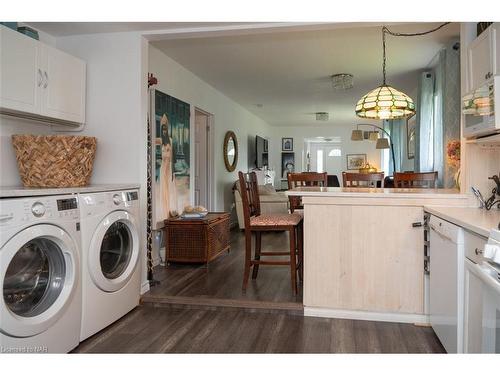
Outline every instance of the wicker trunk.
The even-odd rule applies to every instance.
[[[230,248],[230,214],[223,212],[209,213],[204,219],[171,219],[165,220],[166,258],[166,263],[173,262],[207,263],[222,253]]]

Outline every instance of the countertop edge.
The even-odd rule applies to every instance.
[[[447,210],[451,207],[435,206],[424,206],[424,211],[439,217],[445,220],[462,227],[477,234],[486,238],[489,238],[491,228],[484,228],[477,225],[466,220],[466,219],[455,216],[447,212],[440,210],[441,209]],[[463,209],[475,209],[480,210],[476,207],[460,207]]]

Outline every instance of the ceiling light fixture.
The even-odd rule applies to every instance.
[[[337,90],[344,90],[349,89],[353,87],[353,75],[348,73],[339,73],[331,76],[333,88]]]
[[[383,80],[382,85],[369,92],[358,101],[355,108],[356,115],[363,118],[378,119],[395,119],[412,117],[415,113],[415,105],[412,99],[404,93],[386,84],[386,33],[395,36],[402,36],[404,37],[425,35],[436,31],[449,24],[449,21],[429,31],[418,33],[398,33],[390,31],[387,27],[383,26],[382,31],[383,59]]]
[[[329,117],[329,113],[327,112],[316,112],[315,114],[317,122],[318,121],[328,121]]]

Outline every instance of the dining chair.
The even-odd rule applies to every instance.
[[[288,188],[291,189],[299,187],[310,186],[314,186],[327,187],[328,183],[328,176],[326,172],[322,173],[314,172],[302,172],[300,173],[288,173],[287,176],[288,184]],[[290,208],[290,212],[293,213],[297,209],[303,209],[302,200],[300,196],[289,196]]]
[[[434,171],[432,172],[426,172],[416,173],[414,172],[394,173],[394,188],[409,188],[413,187],[420,188],[435,188],[438,177],[438,171]]]
[[[379,187],[384,188],[384,172],[370,173],[358,173],[342,172],[343,184],[344,187]]]
[[[242,289],[246,291],[251,268],[253,267],[252,275],[252,279],[256,279],[260,265],[284,265],[290,267],[292,290],[294,294],[297,294],[297,281],[296,277],[298,272],[300,280],[302,279],[303,239],[303,223],[302,216],[298,214],[261,214],[257,180],[255,172],[245,173],[239,171],[239,176],[240,190],[242,198],[245,226],[245,263]],[[261,251],[262,239],[262,232],[268,232],[270,231],[287,231],[289,234],[289,251]],[[264,260],[260,257],[277,257],[287,256],[288,260]],[[255,251],[254,256],[252,259],[252,234],[255,234]]]

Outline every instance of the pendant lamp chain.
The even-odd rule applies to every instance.
[[[427,31],[416,33],[399,33],[390,31],[386,26],[383,26],[382,31],[383,54],[383,85],[386,86],[386,34],[389,34],[393,36],[411,37],[412,36],[420,36],[429,34],[438,30],[451,23],[447,22],[440,25],[433,29]]]

